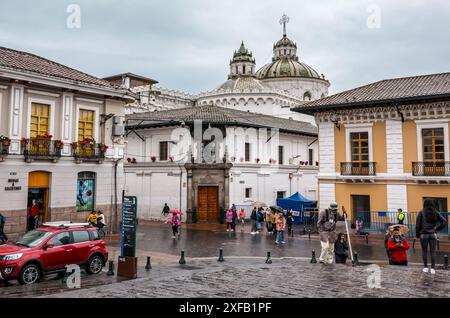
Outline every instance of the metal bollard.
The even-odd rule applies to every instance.
[[[449,268],[449,266],[448,255],[444,255],[444,270],[448,270]]]
[[[184,254],[185,256],[185,252],[183,249],[181,252],[181,257],[179,261],[179,264],[183,265],[186,264],[185,258]]]
[[[267,253],[267,258],[265,262],[267,264],[272,264],[271,256],[271,252],[269,250]]]
[[[220,262],[224,262],[223,254],[223,250],[221,247],[219,250],[219,257],[217,261]]]
[[[366,234],[366,244],[369,244],[368,234]]]
[[[412,248],[414,249],[415,248],[416,238],[414,238],[413,241]]]
[[[308,237],[310,241],[311,239],[311,231],[309,230],[308,233]]]
[[[354,259],[352,265],[353,266],[357,266],[358,264],[358,254],[356,251],[354,254]]]
[[[151,258],[149,255],[147,258],[147,263],[145,267],[146,270],[148,270],[152,269],[151,262]]]
[[[108,276],[113,276],[114,274],[114,269],[113,271],[114,264],[112,263],[114,263],[111,259],[109,262],[109,269],[107,273]]]
[[[310,263],[314,264],[317,263],[315,252],[315,250],[313,250],[312,253],[312,257]]]

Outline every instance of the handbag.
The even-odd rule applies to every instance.
[[[351,225],[351,229],[356,229],[356,226],[353,222]]]

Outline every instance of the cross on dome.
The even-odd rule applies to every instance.
[[[279,23],[283,25],[283,36],[286,37],[287,35],[286,28],[286,24],[289,23],[290,19],[286,14],[283,14],[279,22]]]

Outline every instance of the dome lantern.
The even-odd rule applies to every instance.
[[[229,79],[234,78],[240,76],[255,76],[255,66],[256,64],[252,54],[245,46],[243,40],[240,47],[236,52],[234,52],[232,60],[230,62],[230,70]]]

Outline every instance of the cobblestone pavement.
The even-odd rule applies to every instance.
[[[83,297],[158,298],[225,297],[235,298],[298,297],[407,297],[419,298],[428,297],[450,297],[450,271],[438,270],[435,275],[421,273],[421,268],[416,266],[404,267],[381,265],[380,288],[369,288],[366,283],[371,273],[368,266],[331,265],[327,266],[320,264],[310,264],[308,259],[273,259],[273,264],[265,264],[264,258],[231,258],[220,264],[216,259],[192,259],[188,261],[187,265],[167,264],[155,266],[152,270],[141,278],[115,283],[110,285],[80,290],[75,290],[51,295],[50,297],[64,298]]]

